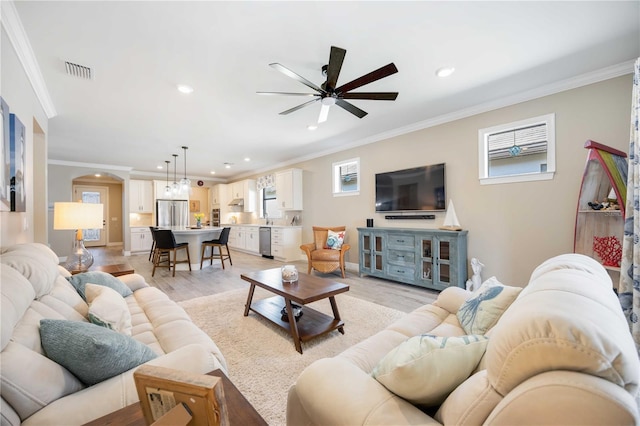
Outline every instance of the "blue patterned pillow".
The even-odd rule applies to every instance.
[[[328,229],[328,234],[325,248],[333,249],[336,250],[340,250],[343,244],[346,232],[344,231],[336,232]]]
[[[158,356],[147,346],[130,337],[117,332],[94,324],[82,322],[65,320],[43,319],[40,322],[40,335],[43,349],[48,358],[63,366],[85,384],[92,385],[110,378],[136,367]]]
[[[80,273],[66,278],[74,287],[83,299],[86,301],[85,286],[88,283],[106,286],[111,288],[119,293],[122,297],[126,297],[132,294],[131,289],[125,284],[117,278],[107,273],[100,271],[94,271],[90,272]]]
[[[506,286],[499,282],[495,277],[491,277],[484,282],[471,298],[461,305],[457,313],[457,317],[461,325],[466,333],[484,335],[491,328],[495,325],[503,313],[511,304],[523,289],[519,287]]]

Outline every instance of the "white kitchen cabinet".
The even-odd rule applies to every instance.
[[[140,252],[150,252],[152,245],[153,241],[151,233],[148,227],[136,227],[131,229],[130,233],[131,237],[131,253]]]
[[[225,205],[229,202],[228,197],[228,185],[224,184],[216,184],[210,188],[210,209],[220,209],[224,205]]]
[[[254,254],[258,254],[260,250],[259,243],[259,227],[245,227],[245,249],[249,252]]]
[[[141,180],[129,180],[129,209],[131,213],[153,213],[153,182]]]
[[[279,210],[303,210],[303,190],[302,169],[290,169],[281,172],[277,172],[275,176],[276,184],[276,204]]]
[[[256,181],[254,180],[248,179],[241,181],[235,182],[230,184],[231,192],[230,197],[230,201],[236,199],[243,199],[242,212],[252,212],[256,211],[256,202],[257,198]]]
[[[302,231],[301,227],[272,227],[271,232],[271,254],[273,255],[274,259],[286,262],[291,261],[300,260],[302,253],[300,249]]]
[[[229,236],[228,245],[232,248],[241,250],[245,250],[246,245],[245,240],[246,228],[241,226],[232,226]]]

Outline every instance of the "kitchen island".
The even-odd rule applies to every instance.
[[[199,269],[200,263],[201,244],[204,241],[210,240],[218,238],[223,228],[219,227],[204,226],[200,228],[182,227],[164,227],[159,229],[171,229],[177,243],[189,243],[189,255],[192,269]],[[178,270],[184,269],[188,269],[186,264],[178,264]],[[185,254],[179,252],[179,256],[184,256],[181,259],[187,258]]]

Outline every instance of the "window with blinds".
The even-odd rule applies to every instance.
[[[333,163],[333,192],[334,196],[343,195],[355,195],[359,194],[359,173],[360,163],[359,158],[357,158],[339,162]]]
[[[546,115],[532,118],[479,130],[479,176],[481,184],[490,184],[552,179],[555,172],[555,114]]]

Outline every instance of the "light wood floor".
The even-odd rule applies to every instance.
[[[232,290],[244,288],[248,290],[249,284],[239,277],[242,273],[265,269],[282,267],[282,262],[231,250],[232,266],[226,260],[224,270],[216,259],[211,267],[206,262],[202,270],[196,269],[190,272],[177,270],[174,278],[166,268],[156,270],[154,278],[151,276],[152,264],[148,259],[148,254],[138,254],[126,257],[122,255],[122,246],[110,246],[112,247],[89,248],[95,259],[93,266],[128,262],[137,273],[142,275],[149,284],[159,288],[176,302]],[[347,271],[347,278],[343,280],[339,274],[321,274],[315,271],[311,273],[348,284],[350,288],[348,295],[405,312],[409,312],[420,306],[433,302],[439,293],[418,287],[370,277],[358,277],[357,271]],[[301,273],[306,273],[308,264],[304,261],[293,262]]]

